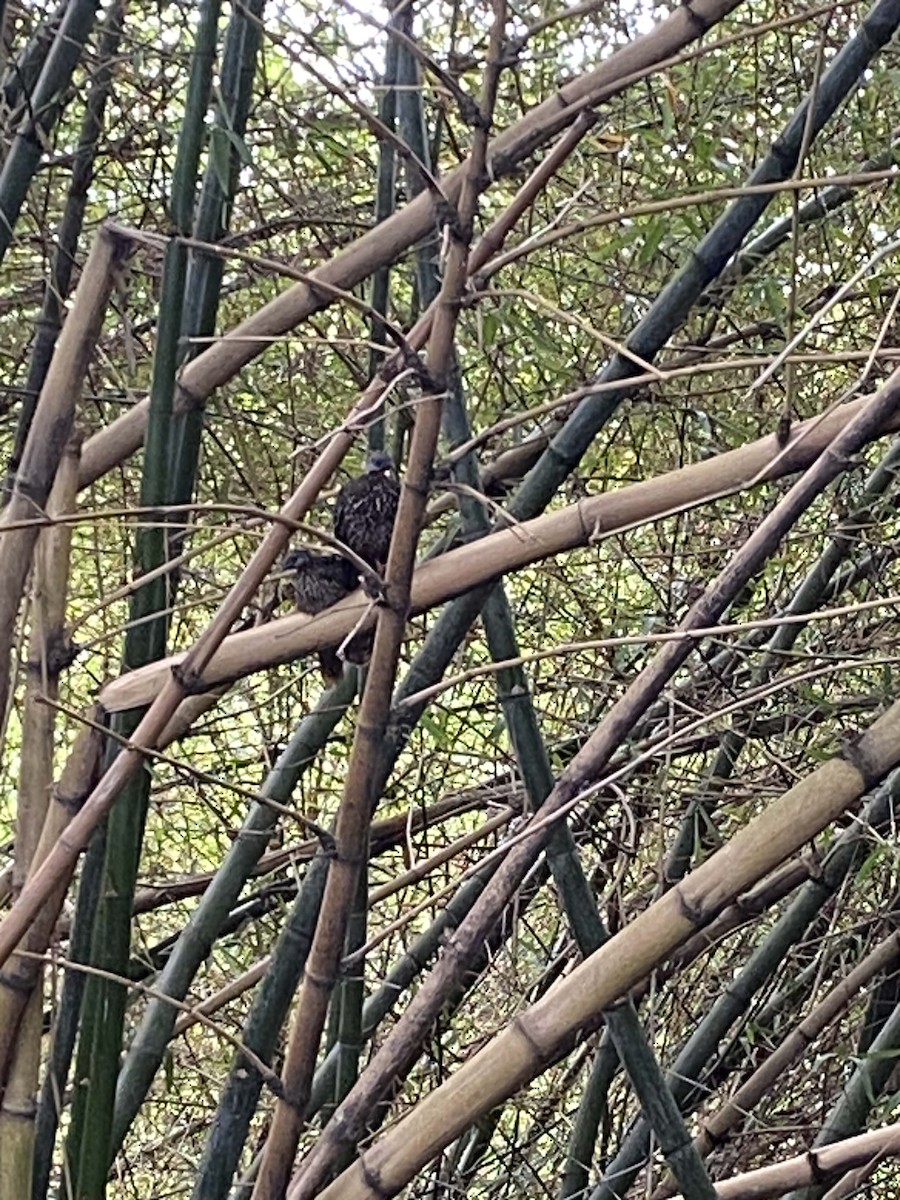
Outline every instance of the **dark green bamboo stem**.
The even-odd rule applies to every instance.
[[[608,1093],[619,1067],[619,1057],[607,1036],[603,1036],[597,1046],[590,1072],[583,1091],[567,1148],[566,1161],[558,1194],[560,1200],[581,1200],[588,1188],[590,1165],[597,1152],[597,1136],[601,1123],[608,1115]]]
[[[659,1065],[648,1044],[633,1004],[628,1001],[604,1013],[609,1033],[682,1189],[700,1200],[716,1200],[714,1191]],[[539,808],[553,787],[553,775],[523,666],[504,667],[494,675],[505,721],[532,810]],[[598,912],[595,898],[582,868],[568,823],[557,824],[548,843],[548,862],[581,953],[587,957],[609,938]],[[492,661],[501,662],[517,659],[520,653],[511,610],[502,581],[489,595],[481,612]],[[444,425],[452,446],[466,443],[471,433],[461,388],[457,380],[445,400]],[[490,525],[482,504],[468,491],[460,494],[459,504],[464,536],[482,536]],[[455,465],[454,478],[480,493],[479,480],[474,455],[469,453]]]
[[[353,966],[343,976],[340,987],[334,995],[337,1006],[337,1034],[334,1046],[337,1056],[334,1077],[334,1088],[330,1103],[321,1113],[325,1122],[356,1081],[364,1042],[363,1030],[364,978],[364,960],[354,960]],[[366,944],[368,888],[367,872],[361,871],[356,896],[348,921],[345,953],[352,955]],[[348,1147],[343,1161],[337,1163],[337,1170],[348,1165],[352,1149]]]
[[[123,28],[125,0],[116,0],[107,13],[102,26],[98,49],[99,67],[93,75],[85,106],[85,111],[73,160],[70,182],[49,279],[45,286],[42,309],[36,325],[36,335],[30,358],[25,390],[4,492],[4,500],[17,471],[40,391],[45,380],[62,322],[64,303],[70,292],[73,271],[93,174],[95,157],[103,128],[105,108],[111,92],[116,58]]]
[[[262,18],[265,0],[247,0],[247,4],[234,7],[225,35],[220,82],[210,138],[209,155],[193,228],[194,238],[207,243],[219,243],[228,231],[239,181],[244,142],[262,33]],[[191,350],[186,339],[211,337],[215,330],[225,260],[192,248],[189,258],[182,327],[184,342],[181,352],[180,366],[197,352]],[[173,420],[171,444],[174,504],[188,503],[193,493],[204,420],[204,408],[196,407],[177,414]],[[184,540],[180,534],[173,539],[172,556],[179,552]]]
[[[71,0],[37,78],[26,113],[21,122],[0,171],[0,262],[5,257],[23,204],[41,158],[44,141],[59,118],[85,44],[93,28],[99,0]]]
[[[65,1095],[78,1028],[87,976],[78,969],[66,972],[52,1037],[48,1063],[42,1085],[36,1123],[34,1166],[32,1181],[32,1200],[43,1200],[48,1194],[53,1166],[54,1148],[60,1121],[62,1099]],[[92,934],[103,886],[106,839],[105,822],[96,832],[86,853],[80,879],[68,954],[74,964],[90,962]]]
[[[78,1200],[100,1200],[105,1190],[108,1159],[98,1148],[110,1146],[110,1132],[127,994],[123,986],[92,975],[85,988],[85,1020],[79,1045],[79,1083],[72,1136],[78,1151],[78,1173],[75,1194]],[[109,816],[104,894],[95,929],[92,963],[111,973],[124,976],[129,960],[133,897],[150,789],[150,772],[146,768],[130,779]],[[173,242],[167,252],[163,286],[163,311],[176,315],[167,328],[163,315],[156,358],[140,504],[149,507],[168,503],[166,467],[180,308],[184,279],[184,254]],[[136,591],[131,609],[132,624],[126,635],[125,664],[130,669],[164,656],[169,622],[164,614],[168,606],[168,580],[161,576]],[[164,530],[151,526],[137,531],[138,574],[149,572],[166,560]],[[112,728],[119,737],[130,738],[142,714],[134,710],[115,717]]]
[[[406,43],[400,41],[398,66],[399,84],[398,111],[400,134],[414,155],[414,161],[404,160],[404,171],[408,196],[412,198],[424,189],[426,184],[414,163],[418,161],[431,171],[434,160],[434,147],[429,143],[423,98],[422,78],[418,60]],[[440,282],[437,266],[439,240],[437,232],[417,246],[414,253],[417,303],[420,311],[427,309],[438,294]],[[413,38],[413,5],[403,5],[396,17],[397,29],[409,38]]]
[[[103,1200],[112,1148],[113,1113],[127,997],[125,986],[93,975],[85,988],[84,1021],[78,1055],[79,1070],[71,1138],[71,1161],[77,1161],[76,1200]],[[109,815],[104,894],[94,934],[92,962],[111,974],[125,976],[129,961],[133,899],[150,791],[150,772],[146,768],[131,777]],[[157,348],[154,363],[140,502],[147,509],[172,503],[170,444],[175,379],[178,366],[187,257],[183,243],[170,241],[165,256]],[[189,233],[218,32],[219,0],[207,0],[201,5],[185,110],[174,171],[171,208],[177,231]],[[163,573],[138,589],[133,597],[124,655],[126,668],[133,669],[166,655],[171,581]],[[136,540],[137,575],[152,573],[167,561],[166,530],[156,523],[138,529]],[[133,710],[114,719],[113,732],[128,739],[144,714]]]
[[[67,7],[67,0],[60,0],[55,9],[41,21],[18,56],[6,65],[0,85],[4,105],[8,112],[20,118],[29,103],[50,49],[54,42]]]
[[[208,954],[222,924],[267,845],[278,818],[278,811],[265,803],[266,798],[283,805],[289,802],[296,785],[337,725],[355,695],[356,682],[349,670],[335,688],[323,694],[314,710],[300,721],[294,734],[261,787],[262,800],[253,805],[224,862],[198,904],[154,987],[157,993],[182,1001],[195,975]],[[162,999],[150,1002],[127,1053],[119,1079],[113,1125],[113,1148],[120,1146],[145,1097],[163,1059],[178,1012]]]

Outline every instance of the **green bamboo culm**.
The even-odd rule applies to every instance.
[[[242,164],[248,163],[245,136],[262,33],[263,0],[250,0],[233,10],[225,35],[221,73],[210,136],[209,154],[193,226],[193,239],[211,244],[220,242],[228,232]],[[223,257],[196,249],[190,249],[182,324],[183,339],[181,364],[189,360],[195,352],[187,339],[211,337],[215,330],[224,268]],[[193,493],[204,420],[204,407],[193,405],[173,415],[171,441],[173,504],[187,504]],[[173,540],[173,555],[178,552],[183,539],[177,535]]]
[[[101,1200],[105,1192],[111,1155],[113,1106],[122,1044],[127,991],[122,985],[93,976],[86,986],[78,1054],[78,1069],[68,1156],[74,1175],[76,1200]],[[128,782],[109,816],[103,896],[94,925],[92,963],[111,974],[124,975],[128,968],[133,897],[152,779],[147,765]],[[176,238],[169,243],[165,258],[141,490],[141,506],[151,508],[172,503],[170,444],[173,401],[178,364],[187,258],[184,244]],[[171,212],[177,235],[190,233],[206,111],[208,107],[220,12],[219,0],[207,0],[200,9],[183,125],[173,178]],[[167,644],[171,590],[169,578],[162,574],[138,589],[133,596],[124,654],[125,669],[133,669],[164,656]],[[138,578],[163,565],[167,559],[166,529],[156,522],[138,530],[136,537],[136,567]],[[144,713],[134,709],[115,718],[112,729],[115,741],[130,737]]]
[[[125,986],[92,976],[86,985],[78,1057],[78,1081],[73,1116],[71,1161],[77,1162],[77,1200],[100,1200],[105,1191],[109,1159],[96,1148],[110,1145],[110,1131],[127,996]],[[112,974],[126,975],[130,951],[132,902],[151,785],[151,771],[145,763],[123,790],[109,816],[102,900],[95,919],[92,964]],[[167,504],[167,443],[164,435],[170,424],[172,390],[161,377],[166,370],[174,371],[174,349],[179,327],[173,320],[169,326],[175,337],[166,338],[162,319],[156,357],[141,496],[141,506]],[[168,580],[163,574],[137,590],[133,598],[125,647],[125,667],[131,670],[165,655],[168,630]],[[166,561],[165,529],[158,524],[138,530],[136,538],[137,574],[143,574]],[[166,254],[162,294],[162,312],[176,311],[184,285],[184,255],[177,243],[171,243]],[[111,725],[115,740],[131,737],[145,711],[140,709],[118,714]]]
[[[278,811],[265,801],[288,804],[300,778],[326,743],[356,694],[356,679],[348,670],[336,686],[323,694],[315,708],[299,721],[296,730],[260,789],[263,799],[252,805],[236,839],[179,937],[155,986],[158,995],[183,999],[245,883],[265,849],[278,818]],[[113,1147],[117,1150],[140,1108],[169,1044],[178,1009],[161,999],[154,999],[147,1007],[125,1059],[118,1083],[113,1130]],[[299,896],[296,906],[304,913],[310,897]],[[313,890],[308,871],[301,892]],[[255,1052],[265,1057],[265,1047],[253,1046]],[[291,986],[286,1003],[294,992]],[[219,1150],[213,1158],[222,1159]],[[294,953],[290,961],[298,963]]]
[[[100,0],[72,0],[46,55],[21,121],[0,172],[0,262],[4,258],[12,239],[14,229],[30,186],[40,163],[44,142],[63,112],[63,104],[86,42],[92,32]]]
[[[216,114],[211,133],[209,157],[197,209],[194,237],[205,242],[219,241],[226,231],[236,192],[242,159],[241,148],[249,110],[261,36],[262,0],[252,0],[247,6],[233,11],[226,31]],[[275,813],[264,805],[254,805],[232,850],[172,950],[155,990],[177,1000],[182,1000],[265,844],[266,835],[275,823]],[[116,1090],[111,1152],[117,1152],[162,1061],[178,1010],[160,1000],[149,1004],[127,1054]],[[303,719],[285,754],[262,787],[263,793],[286,803],[299,776],[331,733],[355,691],[354,679],[350,678],[324,696],[313,712]],[[188,263],[182,319],[183,341],[179,366],[190,357],[186,337],[211,334],[216,321],[223,268],[221,256],[192,250]],[[173,414],[169,447],[172,504],[188,503],[193,492],[203,424],[202,412],[195,410]],[[171,555],[179,553],[184,538],[177,532],[169,542]],[[173,592],[177,578],[174,571],[169,577]]]
[[[41,313],[36,325],[36,334],[30,357],[24,396],[15,435],[15,442],[7,473],[6,492],[11,487],[17,471],[40,392],[47,374],[62,323],[65,300],[69,294],[97,151],[103,134],[105,109],[111,92],[124,22],[125,0],[116,0],[107,13],[101,28],[98,50],[99,67],[92,78],[73,162],[64,213],[58,229],[57,244],[49,277],[45,286]]]

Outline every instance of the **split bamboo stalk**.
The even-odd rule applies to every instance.
[[[273,338],[284,334],[332,302],[335,288],[348,292],[382,266],[391,263],[433,230],[434,202],[430,192],[425,192],[361,237],[310,276],[311,280],[291,287],[185,366],[176,396],[176,411],[202,405],[209,395],[270,346]],[[496,137],[489,148],[488,159],[492,180],[508,174],[526,157],[574,121],[584,109],[594,107],[618,93],[623,87],[663,66],[678,51],[698,39],[736,7],[741,0],[695,0],[689,8],[679,7],[649,33],[614,52],[598,68],[563,86],[514,125]],[[89,485],[132,454],[143,441],[149,409],[145,400],[84,443],[80,484]],[[442,190],[451,202],[457,202],[470,164],[466,161],[441,180]],[[316,290],[317,280],[329,290]]]
[[[856,416],[869,399],[864,397],[794,427],[789,441],[783,448],[774,434],[724,453],[644,481],[584,499],[575,504],[498,531],[423,564],[414,575],[411,594],[411,613],[418,614],[499,576],[678,511],[732,495],[762,482],[778,479],[809,466],[844,427]],[[215,686],[339,643],[353,629],[368,605],[359,591],[315,618],[296,613],[225,639],[198,686]],[[109,713],[148,703],[160,690],[172,669],[176,669],[184,656],[175,656],[113,680],[100,692],[100,702]],[[886,421],[880,434],[900,427],[900,415]]]
[[[325,1200],[383,1200],[404,1188],[418,1171],[477,1118],[516,1092],[557,1058],[577,1032],[653,970],[664,958],[744,891],[856,804],[862,795],[900,762],[900,703],[896,703],[841,755],[835,756],[790,789],[746,825],[725,846],[642,913],[536,1003],[518,1016],[496,1037],[363,1153],[359,1160],[319,1194]],[[302,1175],[288,1191],[288,1200],[302,1194]]]

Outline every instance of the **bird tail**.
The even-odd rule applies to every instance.
[[[343,665],[335,648],[320,650],[318,657],[320,669],[327,686],[335,686],[343,677]]]

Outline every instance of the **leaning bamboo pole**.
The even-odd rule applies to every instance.
[[[650,479],[581,500],[575,504],[501,530],[423,564],[414,574],[411,595],[411,612],[416,615],[496,577],[628,529],[747,489],[760,482],[778,479],[809,466],[869,400],[866,396],[794,427],[790,440],[783,447],[774,434],[724,453]],[[213,687],[341,642],[362,617],[369,604],[359,591],[315,618],[296,614],[226,638],[217,654],[211,659],[198,686]],[[113,680],[100,692],[100,704],[110,713],[150,702],[185,656],[177,655]],[[900,428],[899,415],[892,417],[881,432]],[[364,624],[375,622],[371,613]]]
[[[793,1188],[822,1185],[832,1182],[855,1168],[865,1171],[886,1158],[900,1155],[900,1123],[895,1123],[824,1147],[811,1149],[790,1159],[736,1175],[715,1184],[720,1200],[767,1200],[784,1195]],[[859,1195],[857,1188],[864,1177],[851,1181],[849,1191],[841,1191],[841,1195]],[[825,1200],[836,1200],[836,1192],[832,1191]],[[680,1193],[674,1200],[686,1200]]]
[[[0,712],[5,710],[10,683],[10,655],[17,614],[41,524],[32,518],[42,514],[74,422],[75,409],[102,325],[117,268],[129,253],[130,242],[103,229],[94,242],[39,397],[9,500],[0,519],[0,651]]]
[[[708,923],[740,894],[855,805],[864,793],[900,763],[900,701],[839,755],[832,758],[764,809],[719,850],[545,994],[542,999],[514,1018],[486,1047],[465,1062],[455,1074],[424,1098],[319,1195],[322,1200],[382,1200],[401,1191],[424,1165],[483,1114],[511,1096],[562,1055],[578,1032],[596,1021],[598,1013],[628,992],[699,928]],[[287,1200],[303,1194],[301,1174],[288,1191]]]
[[[329,868],[319,917],[302,979],[282,1076],[283,1095],[277,1103],[253,1193],[253,1200],[274,1200],[285,1193],[303,1125],[331,993],[339,977],[340,963],[362,863],[366,861],[370,822],[378,799],[372,785],[381,772],[385,749],[385,734],[407,618],[416,552],[425,514],[430,479],[440,431],[444,396],[451,383],[456,361],[455,346],[460,304],[468,275],[470,242],[481,193],[487,184],[486,155],[502,63],[507,13],[505,0],[494,0],[494,15],[483,90],[470,158],[448,246],[430,332],[426,365],[435,390],[418,405],[410,445],[409,457],[387,564],[384,605],[379,609],[373,649],[354,734],[344,793],[334,825],[335,853]]]

